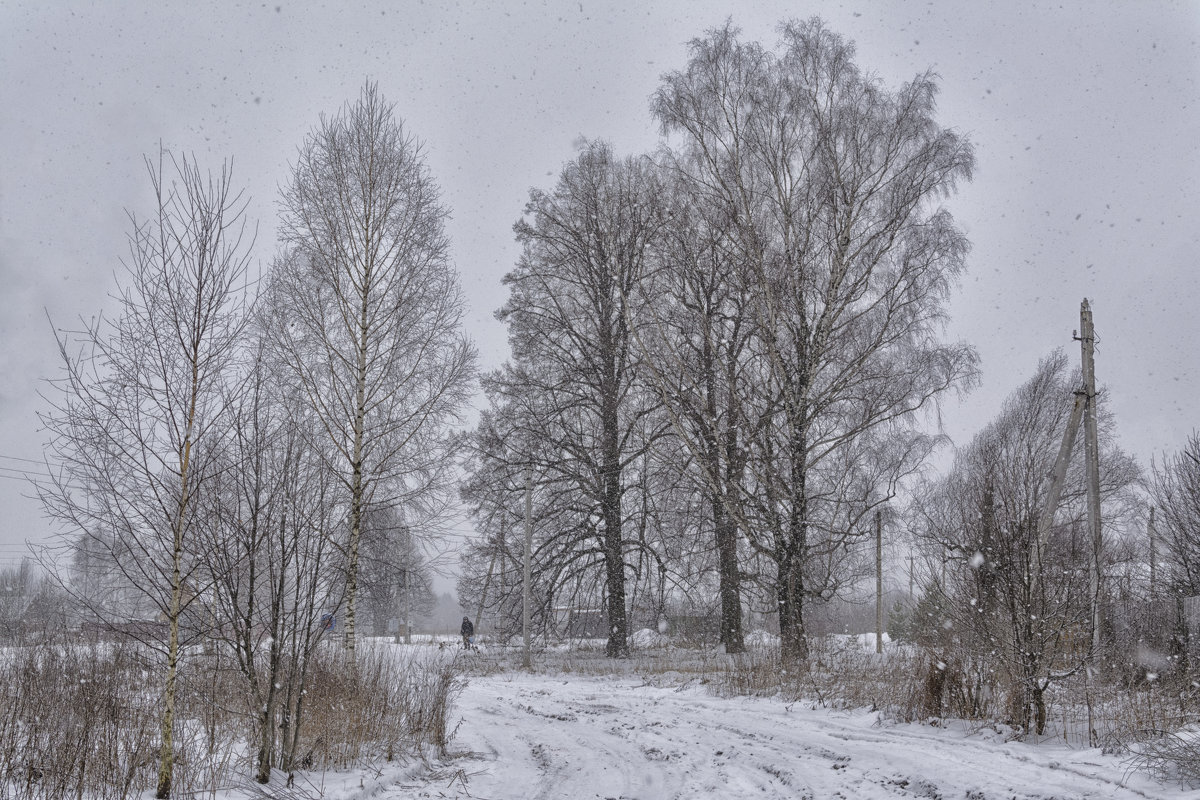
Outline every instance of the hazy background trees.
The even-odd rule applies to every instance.
[[[26,558],[17,566],[0,568],[0,637],[11,643],[24,643],[29,635],[36,636],[41,630],[62,628],[77,620],[78,616],[72,613],[71,597],[64,592],[60,584],[42,571],[33,559]]]
[[[433,589],[433,576],[424,558],[416,533],[405,521],[402,513],[397,508],[378,508],[370,510],[364,522],[362,547],[360,591],[370,616],[370,635],[381,636],[394,633],[398,642],[402,636],[410,642],[414,618],[428,616],[437,601]]]

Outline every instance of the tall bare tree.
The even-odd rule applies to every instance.
[[[515,363],[496,384],[501,392],[531,396],[545,446],[538,449],[548,455],[542,480],[568,480],[586,509],[578,528],[594,535],[603,564],[609,631],[608,656],[628,655],[624,495],[630,487],[628,465],[641,457],[660,431],[650,420],[657,405],[638,375],[639,354],[630,332],[640,313],[628,303],[641,294],[634,288],[649,272],[651,244],[662,223],[654,174],[645,160],[618,159],[606,143],[586,143],[576,158],[565,167],[553,192],[532,191],[524,219],[515,226],[524,250],[517,268],[505,278],[513,293],[498,315],[509,324]]]
[[[731,24],[692,42],[688,67],[666,75],[653,100],[653,112],[677,148],[672,165],[696,196],[724,212],[735,279],[744,283],[756,332],[753,357],[760,387],[746,427],[753,435],[744,498],[753,517],[751,545],[772,564],[785,663],[791,667],[807,659],[802,611],[805,598],[825,597],[836,588],[836,561],[847,539],[867,534],[869,515],[919,463],[935,442],[915,429],[913,415],[945,392],[972,381],[977,357],[969,346],[938,341],[947,294],[964,265],[968,242],[938,201],[971,175],[974,159],[968,141],[934,122],[935,77],[925,73],[893,92],[855,66],[853,46],[816,20],[783,24],[779,53],[742,41]]]
[[[290,274],[290,315],[277,332],[292,373],[318,417],[335,455],[330,465],[344,486],[348,521],[345,632],[347,647],[353,652],[360,545],[364,514],[369,506],[414,503],[441,484],[441,472],[452,459],[455,442],[447,427],[467,400],[475,363],[475,350],[459,331],[463,309],[458,277],[451,264],[444,224],[447,214],[424,161],[421,144],[408,133],[373,83],[366,83],[359,98],[332,117],[323,117],[302,147],[283,200],[282,235],[292,250],[277,268],[281,279]]]
[[[720,610],[719,638],[729,654],[744,651],[742,627],[742,569],[739,558],[739,531],[747,520],[742,508],[747,452],[743,400],[761,389],[748,370],[748,351],[756,330],[745,283],[738,280],[728,226],[721,207],[714,207],[692,193],[690,183],[677,174],[669,185],[670,219],[657,246],[658,280],[644,284],[646,306],[650,312],[637,340],[648,357],[645,370],[650,384],[661,396],[677,436],[676,461],[708,507],[712,544],[715,550]]]
[[[167,624],[166,642],[159,643],[165,664],[157,797],[171,796],[174,763],[173,742],[176,683],[181,653],[181,621],[190,604],[203,592],[204,538],[198,534],[204,523],[197,510],[213,479],[227,430],[226,382],[246,319],[243,300],[251,237],[246,235],[245,202],[234,189],[228,163],[217,174],[204,173],[193,159],[160,153],[157,161],[145,160],[157,206],[147,220],[130,214],[129,255],[118,296],[119,316],[111,322],[99,318],[57,338],[64,369],[53,385],[52,408],[41,417],[50,435],[51,462],[62,465],[40,489],[41,501],[50,515],[80,534],[154,604]]]

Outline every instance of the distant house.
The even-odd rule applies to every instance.
[[[600,639],[607,638],[607,616],[601,608],[564,606],[554,608],[554,633],[558,638],[573,639]]]
[[[717,614],[668,614],[666,618],[667,626],[666,634],[673,639],[691,644],[714,644],[719,640],[720,632],[720,623]]]

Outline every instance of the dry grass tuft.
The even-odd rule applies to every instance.
[[[9,649],[0,656],[0,797],[119,799],[137,797],[155,787],[159,739],[161,680],[155,662],[142,647],[128,642],[79,643],[45,641]],[[323,649],[313,659],[301,735],[307,769],[344,768],[421,755],[431,748],[443,755],[452,732],[449,727],[454,700],[465,685],[457,658],[430,649],[363,646],[353,662],[338,648]],[[255,721],[245,703],[237,672],[198,654],[184,660],[177,706],[175,794],[182,796],[249,785],[253,770],[250,761]]]

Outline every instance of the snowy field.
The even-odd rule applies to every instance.
[[[309,776],[320,784],[308,786],[331,798],[473,798],[477,800],[588,799],[824,798],[925,798],[951,800],[1072,800],[1076,798],[1200,798],[1200,792],[1160,785],[1142,774],[1132,773],[1120,758],[1050,742],[1032,745],[1004,741],[999,734],[880,722],[875,713],[830,711],[766,698],[717,699],[700,686],[658,688],[638,678],[588,677],[566,674],[530,675],[511,672],[472,678],[457,705],[455,719],[462,719],[451,747],[452,757],[435,764],[390,768],[370,774]]]

